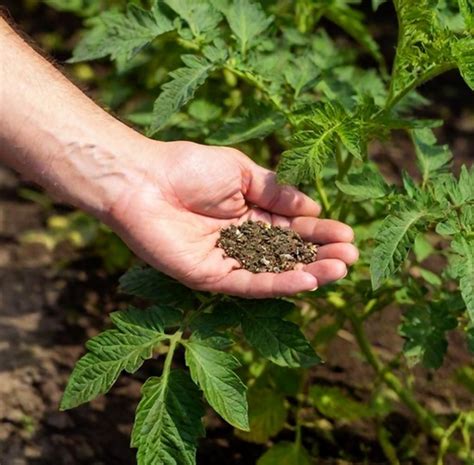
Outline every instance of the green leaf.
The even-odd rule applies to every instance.
[[[474,323],[474,237],[467,238],[460,235],[457,235],[451,243],[452,250],[455,254],[450,257],[450,267],[454,275],[459,279],[459,283],[461,294],[466,305],[467,312],[472,323]]]
[[[317,364],[321,361],[310,344],[306,339],[296,324],[277,318],[269,316],[261,316],[250,311],[246,311],[242,320],[242,329],[246,340],[266,358],[280,366],[297,367],[308,367]]]
[[[194,36],[196,37],[209,32],[215,30],[222,19],[222,16],[218,10],[206,0],[165,0],[165,3],[175,11],[180,17],[186,21]]]
[[[440,23],[438,13],[432,0],[420,0],[416,2],[409,0],[395,0],[395,5],[399,22],[399,38],[392,76],[390,93],[392,97],[401,96],[408,89],[420,84],[429,79],[449,69],[455,68],[456,64],[453,59],[452,46],[458,39]]]
[[[222,113],[222,108],[218,105],[206,100],[202,99],[195,99],[189,104],[188,111],[189,115],[195,119],[204,123],[208,123],[212,121],[216,120],[221,117]]]
[[[240,47],[241,53],[245,55],[246,51],[261,40],[261,35],[268,27],[273,20],[273,17],[267,17],[259,2],[251,0],[234,0],[225,13],[226,18],[233,33],[240,43]]]
[[[452,174],[448,174],[439,178],[433,186],[434,191],[434,195],[437,201],[445,207],[447,207],[446,202],[450,203],[456,208],[463,208],[470,202],[474,202],[474,166],[469,171],[464,164],[461,168],[461,172],[458,181]],[[471,225],[467,224],[468,228]]]
[[[474,368],[472,368],[468,366],[464,366],[456,371],[456,380],[463,385],[474,395]]]
[[[204,429],[201,421],[204,411],[198,388],[184,371],[175,370],[170,372],[167,376],[149,378],[142,388],[142,398],[137,408],[132,435],[132,447],[138,448],[137,457],[138,465],[194,465],[198,439],[204,436]]]
[[[182,308],[193,300],[193,294],[191,290],[170,277],[152,268],[133,267],[120,278],[120,291],[129,294],[148,300],[162,304],[172,304],[179,303]]]
[[[262,138],[274,132],[283,126],[286,120],[283,115],[275,112],[274,109],[260,105],[245,112],[244,115],[231,119],[226,122],[211,136],[206,141],[206,143],[220,145],[234,145],[252,139]]]
[[[470,170],[467,169],[466,165],[463,165],[461,168],[458,187],[459,187],[461,202],[474,201],[474,166],[471,166]]]
[[[362,403],[354,400],[349,397],[340,389],[336,387],[332,387],[317,385],[313,385],[309,391],[309,398],[312,404],[325,416],[335,420],[345,420],[352,421],[372,416],[373,414],[370,408]]]
[[[426,368],[439,368],[443,361],[447,348],[446,332],[457,327],[457,321],[456,317],[449,313],[450,307],[446,301],[428,303],[425,307],[415,307],[410,309],[404,314],[403,321],[399,329],[399,333],[407,339],[405,343],[403,351],[410,365],[415,365],[421,361]]]
[[[446,15],[439,12],[431,0],[421,0],[415,3],[408,0],[396,0],[395,5],[398,13],[400,36],[392,76],[390,96],[403,95],[406,89],[417,86],[443,72],[458,67],[463,78],[470,87],[474,90],[474,40],[468,30],[463,34],[457,34],[450,29],[449,24],[445,24]],[[465,17],[465,24],[468,29],[472,28],[472,17],[469,10],[472,9],[461,0],[460,5]]]
[[[357,53],[349,47],[339,47],[336,43],[325,30],[322,29],[313,34],[312,41],[312,58],[317,67],[318,68],[327,71],[348,65],[353,65],[357,57]]]
[[[73,12],[74,13],[81,16],[89,16],[95,14],[99,11],[99,5],[97,0],[44,0],[42,1],[51,7],[61,11]]]
[[[319,71],[313,61],[309,51],[306,54],[292,59],[289,67],[284,72],[285,79],[293,89],[295,98],[297,98],[304,91],[314,85],[319,76]]]
[[[256,348],[264,357],[281,366],[296,367],[304,367],[311,366],[320,362],[319,358],[296,324],[281,319],[288,314],[294,307],[292,303],[282,300],[245,300],[236,299],[226,303],[228,312],[234,312],[239,315],[244,335],[248,342]]]
[[[221,303],[220,305],[223,311],[231,312],[239,315],[240,319],[245,318],[246,314],[250,313],[254,316],[260,318],[283,318],[289,314],[295,307],[293,303],[280,299],[260,299],[256,300],[246,299],[237,299],[235,298],[230,301]]]
[[[170,117],[174,114],[193,97],[196,91],[205,81],[215,65],[204,58],[194,55],[182,55],[182,59],[186,66],[173,71],[169,74],[172,79],[163,85],[161,94],[155,102],[153,112],[153,121],[150,128],[150,135],[161,129],[168,121]]]
[[[418,197],[420,194],[420,190],[414,179],[404,170],[402,170],[402,180],[403,186],[407,195],[410,199],[414,199]]]
[[[464,19],[465,25],[469,32],[474,33],[474,4],[472,0],[458,0],[460,10]]]
[[[417,261],[420,263],[424,261],[427,258],[434,252],[434,248],[431,243],[428,239],[427,235],[421,233],[416,236],[414,243],[413,250]]]
[[[455,215],[451,215],[443,222],[438,223],[435,230],[437,234],[443,235],[446,236],[450,236],[455,234],[460,231],[460,226],[457,221],[457,219]]]
[[[328,155],[333,151],[333,147],[325,147],[324,152],[318,152],[317,148],[308,144],[308,145],[288,150],[282,153],[277,169],[278,180],[280,183],[298,185],[304,182],[310,182],[318,177],[323,165],[326,163]],[[301,138],[300,136],[292,138],[292,142],[299,142],[306,143],[311,141]]]
[[[334,69],[333,72],[337,81],[347,83],[351,88],[355,95],[352,95],[352,100],[357,103],[363,103],[367,96],[371,98],[377,107],[383,107],[387,97],[387,91],[385,82],[377,71],[373,69],[362,69],[351,66],[347,66]]]
[[[470,37],[461,39],[453,43],[452,48],[452,52],[455,59],[461,75],[470,88],[474,91],[474,38]]]
[[[210,0],[210,2],[214,8],[222,13],[225,13],[229,9],[231,4],[231,0]]]
[[[160,35],[173,29],[173,24],[157,5],[149,11],[143,9],[135,5],[131,4],[125,13],[112,10],[106,11],[97,17],[92,19],[88,22],[92,27],[84,36],[75,48],[71,62],[90,60],[110,56],[114,60],[129,60],[144,47]]]
[[[357,117],[348,114],[342,105],[337,101],[323,103],[319,102],[312,105],[309,113],[298,117],[298,125],[300,130],[290,139],[290,143],[295,147],[283,153],[277,170],[279,181],[296,185],[306,181],[312,182],[319,174],[326,162],[335,152],[337,143],[339,139],[347,149],[358,159],[362,158],[364,142]]]
[[[228,423],[244,431],[249,429],[247,400],[246,395],[246,387],[235,372],[240,365],[239,361],[232,355],[204,344],[205,340],[200,341],[192,339],[185,343],[186,351],[186,363],[190,370],[193,381],[198,384],[203,391],[208,402]]]
[[[375,12],[380,6],[381,5],[387,1],[385,0],[372,0],[372,7]]]
[[[269,380],[268,385],[271,389],[282,394],[282,395],[287,396],[296,397],[303,388],[304,380],[304,369],[297,369],[285,367],[281,367],[277,365],[271,364],[266,366],[266,370],[265,372]]]
[[[375,238],[377,244],[373,253],[370,265],[372,284],[374,290],[380,287],[385,279],[393,275],[404,261],[413,245],[416,235],[419,231],[420,224],[427,214],[423,209],[417,208],[406,208],[396,214],[392,214],[386,217],[377,233]]]
[[[228,57],[229,51],[227,46],[225,42],[220,38],[216,38],[212,43],[207,45],[203,47],[202,51],[204,56],[211,62],[216,64],[220,64],[225,62]]]
[[[89,340],[86,345],[89,352],[78,361],[70,377],[61,402],[61,410],[69,409],[91,400],[108,391],[115,382],[122,370],[133,373],[141,366],[144,360],[149,359],[153,356],[153,349],[165,338],[163,321],[160,314],[161,308],[155,307],[149,310],[141,311],[135,308],[128,311],[114,313],[112,319],[119,329],[108,330]]]
[[[413,130],[412,135],[415,146],[418,165],[422,175],[423,183],[425,183],[440,172],[445,171],[449,164],[452,158],[452,153],[447,145],[436,145],[436,138],[431,129],[423,129]]]
[[[347,176],[347,181],[336,181],[337,187],[344,193],[355,197],[359,200],[375,199],[384,197],[389,194],[390,190],[386,182],[381,175],[379,170],[375,167],[366,163],[359,172],[352,173]]]
[[[279,433],[284,427],[287,415],[284,397],[272,389],[254,387],[249,390],[248,395],[250,418],[249,416],[250,432],[236,431],[238,437],[246,441],[255,443],[264,444],[272,437]]]
[[[201,313],[196,317],[192,319],[190,327],[193,330],[204,336],[212,334],[220,330],[236,326],[240,324],[241,317],[239,311],[226,303],[228,302],[221,302],[214,306],[211,312],[207,313]]]
[[[172,307],[163,305],[155,305],[144,310],[134,307],[130,307],[125,311],[114,312],[109,315],[115,326],[123,332],[136,335],[143,335],[147,334],[151,337],[158,332],[164,333],[165,329],[175,326],[179,324],[183,316],[182,312]]]
[[[443,283],[443,282],[440,276],[426,269],[420,268],[419,271],[421,277],[428,283],[435,287],[441,287]]]
[[[262,455],[257,462],[257,465],[311,465],[311,459],[305,448],[301,445],[295,443],[285,442],[279,442]]]
[[[383,63],[384,61],[378,45],[373,38],[372,35],[365,24],[365,17],[361,12],[354,9],[349,6],[348,3],[336,2],[331,2],[329,6],[323,13],[326,18],[333,22],[350,35],[354,39],[362,45],[379,63]]]

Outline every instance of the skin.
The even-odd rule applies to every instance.
[[[195,289],[258,298],[288,295],[311,290],[347,275],[347,267],[357,260],[359,251],[352,245],[353,231],[349,226],[333,220],[319,219],[320,206],[295,188],[278,184],[274,173],[257,165],[240,151],[230,148],[207,146],[185,141],[161,142],[148,139],[119,121],[99,107],[21,39],[4,21],[0,18],[0,161],[43,187],[55,198],[85,210],[111,227],[139,257],[151,265]],[[223,251],[215,246],[221,228],[249,219],[259,220],[295,229],[305,239],[322,245],[315,262],[281,274],[269,273],[254,274],[238,268],[236,260],[223,257]]]

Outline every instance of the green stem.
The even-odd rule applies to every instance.
[[[368,301],[364,307],[363,311],[360,317],[362,320],[366,320],[371,315],[376,312],[382,309],[388,305],[392,302],[392,296],[386,293],[373,298]]]
[[[351,168],[354,157],[349,152],[344,162],[342,159],[342,155],[339,143],[336,150],[336,160],[338,168],[338,173],[336,177],[336,181],[342,181],[345,177]],[[339,190],[330,212],[332,216],[341,206],[345,196],[343,192]],[[342,213],[342,208],[339,215],[339,219],[341,219]]]
[[[464,424],[461,430],[461,433],[467,453],[466,455],[468,459],[472,460],[474,464],[474,452],[471,447],[471,432],[474,426],[474,411],[470,411],[472,412],[466,413],[465,420]]]
[[[307,33],[311,28],[311,24],[314,20],[314,6],[307,0],[297,0],[296,3],[295,13],[296,23],[299,32],[303,34]]]
[[[417,87],[439,75],[443,73],[452,69],[456,68],[456,63],[452,62],[444,63],[437,66],[426,72],[412,82],[404,89],[396,95],[392,94],[394,93],[392,85],[389,90],[389,94],[385,106],[384,111],[388,111],[394,107],[397,103],[411,91]],[[392,84],[394,81],[392,78]]]
[[[295,443],[299,449],[302,443],[302,430],[303,420],[301,415],[304,405],[306,399],[304,395],[301,394],[297,396],[297,403],[295,415]],[[309,379],[307,370],[302,380],[304,388],[304,391],[306,391]]]
[[[169,346],[167,354],[164,363],[162,375],[164,379],[168,378],[171,370],[171,366],[174,355],[177,345],[181,340],[183,332],[182,330],[179,330],[171,336],[169,340]]]
[[[187,314],[182,322],[181,327],[182,332],[191,325],[193,321],[209,308],[210,308],[216,304],[222,299],[222,295],[214,295],[209,298],[205,297],[207,296],[197,294],[199,299],[201,302],[200,306],[196,310],[191,311]]]
[[[331,209],[326,191],[325,191],[321,177],[317,176],[316,179],[315,186],[317,191],[320,198],[323,209],[323,210],[326,214],[329,213],[330,209]]]
[[[296,431],[295,442],[296,443],[298,447],[300,447],[302,442],[302,425],[300,421],[298,420],[296,427]]]
[[[424,431],[436,440],[440,440],[444,434],[444,430],[430,412],[420,405],[413,395],[392,372],[386,370],[383,364],[373,350],[363,328],[362,320],[350,309],[346,309],[346,314],[350,321],[358,344],[364,356],[377,374],[397,395],[404,404],[408,406],[415,416]]]
[[[197,44],[194,42],[190,40],[184,39],[180,37],[177,38],[177,43],[183,47],[183,48],[196,51],[200,51],[201,49],[201,47]]]
[[[455,431],[460,427],[465,417],[465,413],[460,413],[456,419],[446,430],[443,435],[441,439],[440,444],[438,451],[436,465],[443,465],[444,461],[443,459],[445,455],[449,448],[450,442],[450,438]]]
[[[390,463],[392,465],[400,465],[400,461],[398,459],[395,447],[393,445],[390,441],[388,432],[380,423],[377,427],[377,437],[384,454]]]
[[[396,393],[399,398],[413,413],[424,432],[437,441],[441,442],[446,435],[446,430],[439,423],[433,415],[418,402],[411,391],[390,371],[388,367],[385,367],[373,350],[363,328],[363,320],[358,317],[352,310],[346,308],[345,312],[350,321],[358,344],[364,356],[380,378],[386,385]],[[462,459],[467,459],[469,452],[456,440],[452,439],[447,442],[446,450],[452,452]]]

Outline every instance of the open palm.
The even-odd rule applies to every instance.
[[[195,289],[248,297],[267,297],[289,295],[315,288],[346,276],[348,266],[358,259],[358,251],[352,244],[353,230],[341,222],[316,218],[321,209],[315,202],[294,188],[277,184],[274,173],[259,166],[235,149],[205,146],[186,142],[159,144],[150,141],[150,145],[140,156],[148,167],[145,177],[130,189],[114,208],[114,227],[136,254],[153,266]],[[316,262],[306,265],[298,265],[295,270],[282,273],[263,273],[257,274],[241,269],[237,261],[224,257],[224,252],[215,246],[220,230],[230,224],[240,223],[248,219],[259,220],[294,229],[306,240],[321,244]]]

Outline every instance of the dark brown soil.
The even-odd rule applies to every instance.
[[[299,234],[290,229],[272,225],[260,221],[254,222],[250,220],[238,225],[233,225],[221,230],[217,245],[223,249],[228,257],[236,259],[243,268],[255,273],[268,272],[279,273],[291,270],[299,263],[307,264],[316,261],[318,246],[312,243],[303,241]]]

